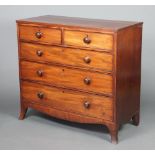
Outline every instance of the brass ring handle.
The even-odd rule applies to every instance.
[[[92,104],[88,101],[85,101],[87,102],[83,102],[85,103],[83,104],[86,109],[90,108],[90,104]]]
[[[42,77],[43,75],[43,71],[41,70],[39,70],[36,72],[38,76]]]
[[[91,78],[87,77],[85,78],[84,79],[84,83],[88,85],[91,84]]]
[[[40,32],[36,32],[35,35],[39,40],[42,36],[42,33]]]
[[[37,95],[39,99],[43,99],[44,97],[44,93],[42,92],[38,92]]]
[[[83,38],[84,43],[89,44],[91,43],[91,40],[88,36],[87,34],[87,36]]]
[[[83,57],[85,58],[83,59],[85,63],[89,64],[91,62],[91,58],[89,56],[85,56],[87,57]]]
[[[40,50],[39,49],[36,53],[40,58],[43,54],[44,53]]]

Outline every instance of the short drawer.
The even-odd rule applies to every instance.
[[[102,119],[112,120],[113,118],[113,113],[112,98],[98,96],[96,95],[89,95],[77,92],[71,91],[65,89],[61,89],[55,88],[29,82],[24,81],[20,84],[22,84],[22,97],[27,100],[33,102],[33,104],[39,104],[45,106],[47,106],[68,112],[76,113],[93,117],[104,118]]]
[[[51,62],[78,67],[80,67],[97,70],[104,71],[111,71],[112,69],[112,55],[110,54],[85,50],[76,49],[68,48],[63,48],[51,46],[38,45],[34,44],[25,43],[21,43],[20,48],[20,57],[26,59],[36,61],[47,62]]]
[[[61,31],[59,29],[49,28],[34,27],[30,26],[19,26],[19,34],[20,39],[28,41],[32,41],[44,43],[55,44],[61,44]]]
[[[64,43],[67,45],[82,47],[92,48],[99,49],[112,50],[113,48],[113,36],[109,34],[93,33],[83,32],[77,31],[73,31],[65,30],[64,33]]]
[[[36,63],[25,61],[21,61],[21,76],[23,79],[27,79],[41,82],[54,85],[61,87],[65,87],[75,89],[92,92],[101,93],[105,94],[103,93],[110,94],[111,96],[112,90],[112,76],[104,74],[89,72],[90,71],[85,71],[63,67],[51,65],[48,65]]]

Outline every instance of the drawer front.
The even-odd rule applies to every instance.
[[[67,45],[83,47],[92,48],[100,49],[111,50],[113,49],[113,36],[108,34],[92,33],[83,32],[75,31],[66,31],[68,30],[64,31],[64,43]]]
[[[89,116],[103,118],[103,119],[112,120],[113,116],[112,99],[107,97],[102,97],[95,95],[90,95],[79,93],[72,91],[67,91],[69,90],[55,88],[28,82],[24,81],[20,84],[22,84],[22,97],[27,100],[31,101],[31,102],[40,104],[44,106],[47,106],[61,110],[67,111],[69,112],[76,113]]]
[[[21,76],[22,78],[32,80],[44,82],[49,84],[53,84],[61,87],[65,87],[82,90],[86,91],[90,91],[98,93],[106,93],[111,94],[112,92],[112,76],[102,74],[98,73],[94,73],[86,71],[81,71],[76,69],[76,70],[63,67],[55,66],[51,66],[43,64],[35,63],[24,61],[22,61],[21,64]]]
[[[20,39],[28,41],[32,41],[44,43],[55,44],[61,44],[61,31],[57,29],[42,28],[38,27],[25,26],[21,26],[20,25],[19,30]]]
[[[50,46],[38,45],[26,43],[21,43],[21,51],[20,56],[23,58],[32,60],[36,61],[49,62],[54,62],[56,63],[70,65],[79,67],[90,68],[98,70],[104,70],[111,71],[112,69],[112,55],[104,53],[90,51],[84,50],[75,49],[67,48],[62,48]]]

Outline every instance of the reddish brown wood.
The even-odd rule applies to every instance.
[[[94,33],[83,32],[75,31],[70,31],[66,30],[65,32],[64,30],[64,44],[74,46],[85,47],[90,48],[94,48],[103,49],[112,50],[113,48],[113,36],[108,34]],[[85,38],[89,38],[88,39],[90,43],[86,43],[85,40]]]
[[[22,102],[21,101],[20,108],[20,112],[19,119],[22,120],[25,118],[26,113],[28,109],[28,107]]]
[[[41,16],[17,21],[18,39],[19,63],[20,89],[21,107],[19,119],[23,119],[29,107],[58,118],[70,121],[82,123],[93,123],[106,125],[109,130],[111,136],[111,140],[114,144],[118,142],[118,132],[119,126],[132,120],[134,125],[139,125],[140,103],[140,85],[141,61],[142,23],[136,22],[111,21],[107,20],[94,20],[77,18],[73,18],[53,16]]]
[[[110,75],[106,75],[98,73],[94,73],[86,71],[81,71],[73,69],[70,69],[63,67],[58,66],[41,64],[32,62],[25,61],[21,61],[21,78],[24,79],[30,79],[28,80],[43,82],[47,84],[55,85],[59,87],[63,87],[72,89],[76,89],[90,92],[94,92],[103,94],[107,94],[111,95],[112,91],[112,78]],[[44,72],[42,74],[42,76],[38,76],[38,71],[40,72]],[[86,80],[90,80],[90,83],[87,84]]]
[[[103,28],[104,29],[107,31],[117,31],[121,29],[139,24],[138,22],[120,21],[109,20],[97,19],[78,18],[72,17],[58,16],[50,15],[45,15],[47,16],[42,16],[25,19],[18,20],[16,21],[20,24],[34,24],[47,25],[51,25],[59,27],[61,26],[64,27],[70,27],[70,26],[78,28],[82,28],[89,29],[89,28],[100,29],[100,32]]]
[[[30,101],[25,100],[23,99],[24,104],[25,104],[29,107],[31,108],[39,111],[54,117],[59,118],[64,120],[73,121],[71,122],[85,123],[100,124],[106,124],[107,121],[105,121],[100,118],[91,117],[84,115],[79,114],[70,112],[65,112],[67,111],[60,110],[46,106],[43,106],[39,104],[35,104]]]
[[[27,82],[23,81],[22,84],[22,97],[27,100],[29,100],[35,103],[41,104],[43,106],[47,106],[55,108],[59,110],[64,110],[62,111],[77,113],[83,115],[90,116],[107,120],[111,120],[113,119],[112,104],[112,99],[107,97],[101,97],[103,96],[85,94],[67,90],[65,89],[61,89],[49,87],[44,85],[36,84],[31,82]],[[86,108],[84,104],[86,103],[84,102],[89,102],[89,108]]]
[[[47,43],[52,44],[50,43],[57,44],[61,44],[61,31],[58,29],[41,28],[32,26],[19,26],[20,31],[19,36],[21,40],[29,41],[33,41],[41,43]]]
[[[28,107],[23,103],[22,98],[21,88],[21,84],[20,85],[20,109],[19,118],[18,116],[19,120],[23,120],[25,117]],[[19,28],[17,23],[17,37],[18,41],[17,39],[18,43],[18,57],[19,61],[18,59],[19,65],[19,82],[21,83],[21,80],[20,81],[21,77],[20,79],[21,75],[21,70],[20,66],[21,68],[20,61],[20,48],[19,33]]]
[[[118,111],[117,115],[118,119],[118,122],[122,124],[130,120],[134,114],[140,111],[140,84],[141,64],[141,48],[142,30],[142,26],[141,25],[137,26],[136,26],[125,29],[117,33],[117,43],[116,64],[116,99],[117,107],[116,111]]]
[[[140,117],[140,112],[138,111],[132,118],[133,124],[137,126],[139,125]]]
[[[109,131],[111,135],[111,142],[115,144],[119,143],[118,142],[118,129],[113,130],[110,128],[109,127]]]
[[[23,58],[29,60],[44,62],[55,63],[63,65],[67,65],[69,66],[82,68],[93,69],[99,71],[108,71],[108,72],[112,71],[112,55],[110,54],[98,52],[91,51],[87,50],[83,50],[71,48],[62,48],[54,46],[49,46],[34,44],[25,43],[21,43],[21,58]],[[84,59],[90,59],[90,62],[88,63],[84,61],[88,61]],[[42,53],[41,56],[38,56],[38,53]]]

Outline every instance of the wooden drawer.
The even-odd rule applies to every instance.
[[[31,101],[31,102],[40,104],[43,106],[47,106],[61,110],[67,111],[69,112],[76,113],[89,116],[103,118],[103,119],[112,120],[113,118],[113,112],[112,99],[107,97],[102,97],[95,95],[91,95],[79,93],[63,89],[53,88],[55,87],[50,87],[38,84],[37,84],[24,81],[22,83],[22,97],[27,100]]]
[[[20,26],[19,29],[19,34],[20,39],[28,41],[32,41],[44,43],[55,44],[61,44],[61,31],[59,29],[49,28],[34,27],[28,26]]]
[[[112,69],[112,55],[104,53],[97,52],[84,50],[67,48],[62,48],[50,46],[38,45],[26,43],[21,43],[20,47],[21,49],[20,53],[20,57],[23,58],[36,61],[46,62],[50,62],[59,63],[59,64],[75,66],[80,67],[87,68],[104,71],[104,70],[111,71]]]
[[[113,48],[113,36],[109,34],[93,33],[84,32],[76,31],[71,31],[65,30],[64,33],[64,43],[67,45],[82,47],[92,48],[99,49],[112,50]]]
[[[44,82],[49,84],[53,84],[62,87],[66,87],[70,88],[75,89],[86,91],[90,91],[98,93],[106,93],[111,94],[112,92],[112,76],[107,75],[98,73],[94,73],[87,71],[78,70],[70,69],[65,67],[55,66],[51,66],[43,64],[29,62],[27,61],[21,61],[21,76],[22,78],[32,80]]]

